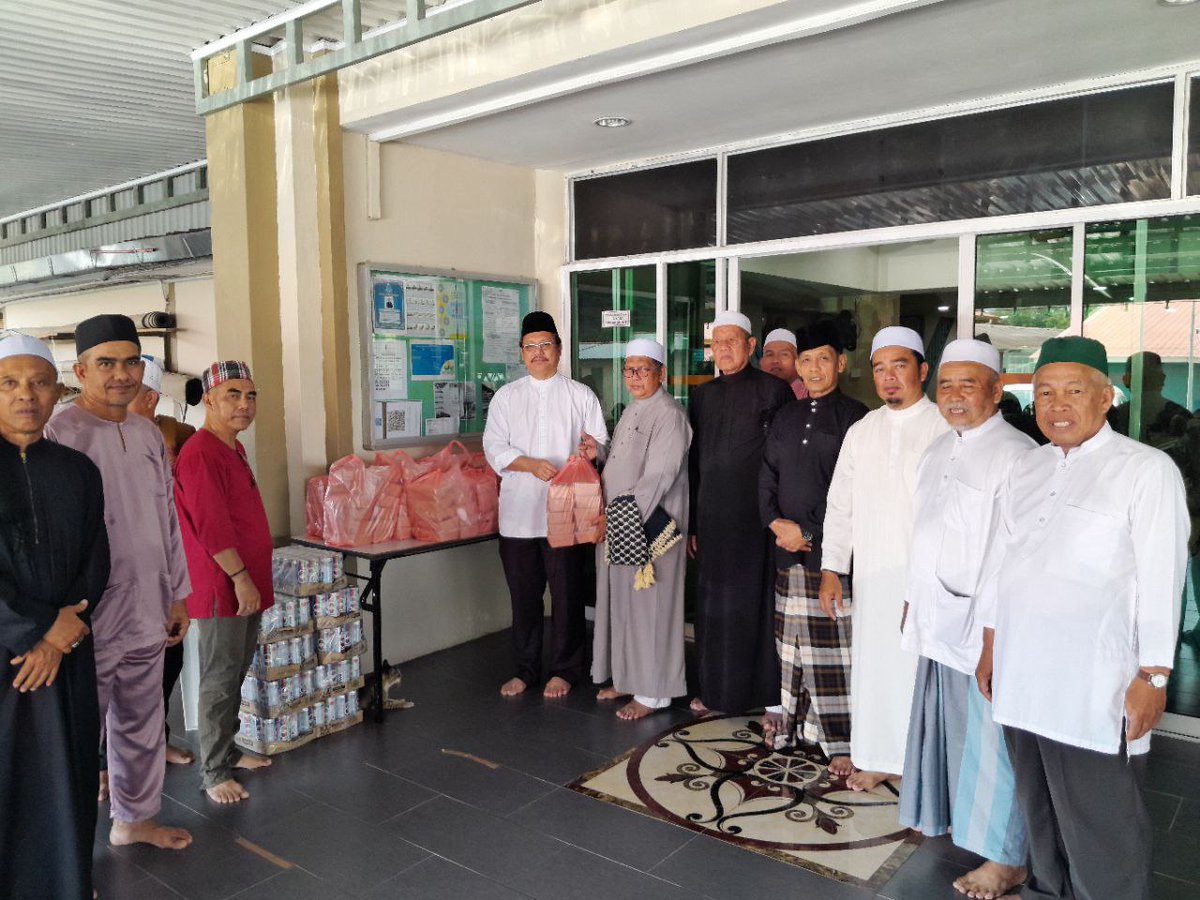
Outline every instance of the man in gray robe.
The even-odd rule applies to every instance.
[[[685,410],[662,388],[664,353],[661,343],[637,338],[628,344],[623,372],[625,384],[632,399],[618,423],[602,475],[605,495],[610,504],[609,540],[597,546],[597,590],[592,677],[598,685],[612,679],[612,685],[598,692],[598,700],[609,701],[632,694],[632,699],[617,711],[617,717],[633,721],[670,704],[672,698],[686,693],[684,651],[684,589],[686,561],[683,537],[677,525],[688,521],[688,452],[692,435]],[[623,537],[646,540],[644,567],[614,546]],[[615,532],[621,517],[614,511],[622,505],[632,511],[631,498],[638,514],[627,519],[633,532],[621,536]]]

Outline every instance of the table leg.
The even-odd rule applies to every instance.
[[[372,592],[373,607],[372,611],[373,661],[375,676],[373,693],[375,702],[374,718],[377,723],[383,722],[385,695],[383,682],[382,609],[381,584],[384,560],[372,560],[370,564],[370,588]]]

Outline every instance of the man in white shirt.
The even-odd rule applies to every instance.
[[[901,646],[920,655],[913,696],[900,805],[900,823],[931,837],[950,833],[955,844],[984,858],[982,865],[953,882],[958,892],[987,900],[1000,897],[1024,880],[1027,851],[1026,831],[1016,800],[1014,779],[1001,728],[992,722],[989,705],[975,688],[973,678],[982,643],[982,630],[970,627],[970,609],[989,541],[997,498],[1015,461],[1037,444],[1006,422],[997,410],[1002,391],[999,352],[989,344],[972,338],[950,342],[943,351],[937,377],[937,406],[952,430],[935,439],[918,465],[908,600]]]
[[[1042,346],[1033,382],[1037,424],[1052,443],[1019,458],[1001,495],[997,529],[977,601],[977,623],[986,629],[977,675],[980,690],[993,701],[993,720],[1003,725],[1030,842],[1030,878],[1022,897],[1145,900],[1151,896],[1151,825],[1142,790],[1150,733],[1165,709],[1167,679],[1173,664],[1189,528],[1184,488],[1177,468],[1165,454],[1115,433],[1105,421],[1113,399],[1104,346],[1089,338],[1071,337],[1050,339]]]
[[[584,608],[586,585],[582,582],[588,555],[594,552],[592,544],[553,548],[547,542],[547,501],[550,481],[573,453],[582,453],[592,459],[609,438],[599,401],[589,388],[558,373],[562,345],[552,316],[537,310],[524,317],[520,342],[521,353],[529,375],[501,387],[490,402],[482,445],[490,466],[501,475],[499,514],[500,552],[513,609],[512,637],[516,674],[501,686],[503,696],[515,696],[542,680],[543,598],[548,584],[551,597],[552,642],[550,676],[544,690],[545,697],[562,697],[584,676],[585,616]]]
[[[900,778],[903,766],[917,655],[900,647],[900,628],[907,591],[913,498],[919,457],[935,438],[950,429],[936,407],[922,392],[928,372],[922,339],[913,329],[891,325],[877,333],[872,343],[871,362],[876,393],[885,404],[854,423],[845,436],[831,482],[823,528],[820,598],[822,608],[831,618],[848,614],[852,617],[851,678],[851,760],[854,770],[846,784],[856,791],[869,791],[885,780]],[[851,610],[842,603],[841,577],[851,573],[851,556],[853,561]]]

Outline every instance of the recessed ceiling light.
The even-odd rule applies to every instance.
[[[937,307],[938,311],[943,312],[947,312],[950,310],[950,306],[946,305],[942,305]]]
[[[1197,2],[1197,0],[1158,0],[1158,4],[1165,6],[1172,7],[1189,5]]]
[[[618,128],[627,126],[631,124],[631,120],[627,118],[619,116],[605,116],[595,119],[594,124],[599,127],[610,128]]]

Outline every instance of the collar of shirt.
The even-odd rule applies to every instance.
[[[910,406],[899,410],[893,408],[885,404],[883,408],[885,412],[889,417],[894,417],[888,420],[898,422],[918,415],[927,409],[933,403],[923,394],[917,401]]]
[[[1094,452],[1106,445],[1110,440],[1114,433],[1111,427],[1106,421],[1097,434],[1085,441],[1078,447],[1068,451],[1063,451],[1052,443],[1044,445],[1042,450],[1052,455],[1057,462],[1064,466],[1069,465],[1081,458]]]
[[[961,432],[956,432],[956,436],[960,441],[967,442],[976,441],[994,431],[1003,422],[1003,418],[998,411],[982,423],[974,428]]]

